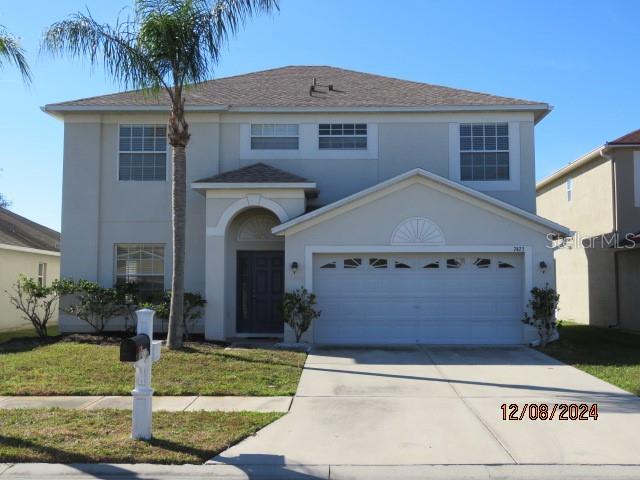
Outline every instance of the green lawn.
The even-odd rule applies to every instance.
[[[559,329],[560,340],[549,345],[540,351],[570,365],[637,395],[640,395],[640,335],[626,333],[611,329],[581,325],[569,322],[563,322]]]
[[[153,414],[154,438],[150,441],[135,441],[130,438],[131,413],[123,410],[102,410],[86,411],[51,409],[19,410],[0,410],[0,462],[92,463],[96,462],[115,463],[149,463],[178,464],[191,463],[200,464],[280,417],[280,413],[234,412],[157,412]]]
[[[267,396],[291,395],[295,393],[306,355],[298,352],[264,349],[228,349],[208,343],[187,343],[182,351],[163,350],[160,361],[153,366],[153,385],[156,395],[234,395]],[[119,362],[119,346],[63,341],[42,345],[35,342],[0,344],[0,395],[129,395],[133,387],[134,377],[134,366]]]
[[[27,328],[23,328],[14,330],[0,331],[0,344],[8,341],[14,338],[35,337],[37,336],[35,329],[31,327]],[[48,332],[49,336],[55,336],[59,335],[58,325],[53,325],[48,328]]]

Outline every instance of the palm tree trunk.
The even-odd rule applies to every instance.
[[[182,344],[182,328],[184,289],[185,236],[186,184],[186,150],[184,146],[173,147],[172,161],[173,165],[172,186],[172,230],[173,250],[171,299],[167,343],[168,348],[180,348]]]
[[[183,325],[184,292],[185,249],[186,213],[186,148],[189,138],[188,127],[184,115],[184,100],[180,99],[173,105],[168,127],[169,143],[173,146],[172,159],[172,233],[173,247],[171,300],[168,327],[167,345],[169,349],[176,349],[182,347],[183,337],[182,331]]]

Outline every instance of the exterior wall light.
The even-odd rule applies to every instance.
[[[291,264],[291,270],[294,275],[297,273],[299,266],[297,261],[293,261]]]
[[[540,261],[539,266],[543,273],[546,271],[547,267],[547,265],[545,261]]]

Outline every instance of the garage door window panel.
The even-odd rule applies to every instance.
[[[440,262],[439,260],[435,260],[433,261],[428,261],[428,262],[424,264],[423,269],[439,269],[440,267]]]
[[[395,260],[394,263],[394,268],[400,270],[408,270],[412,269],[412,266],[408,263],[405,262],[401,260]]]
[[[479,269],[488,269],[490,268],[492,263],[490,258],[482,257],[477,257],[474,261],[474,266]]]
[[[369,259],[369,266],[374,269],[387,269],[388,267],[388,260],[385,258],[380,258],[372,257],[370,258]]]
[[[343,260],[343,268],[346,269],[358,269],[362,267],[362,258],[349,258]]]
[[[446,265],[447,269],[461,269],[464,267],[465,263],[465,259],[462,257],[456,257],[452,258],[447,258],[446,263]]]

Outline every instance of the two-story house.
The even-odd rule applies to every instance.
[[[208,340],[248,336],[282,336],[284,331],[278,308],[283,292],[302,286],[315,293],[322,313],[305,338],[318,343],[524,343],[536,337],[521,321],[532,286],[554,285],[553,257],[548,238],[568,234],[564,227],[535,215],[534,126],[550,111],[549,105],[328,67],[293,66],[208,81],[188,89],[186,104],[191,135],[188,151],[188,180],[186,290],[202,292],[208,301],[202,327]],[[45,111],[65,121],[62,227],[62,276],[97,280],[105,285],[135,281],[147,292],[171,288],[170,159],[166,139],[167,102],[136,91],[47,105]],[[77,319],[64,317],[61,324],[64,331],[82,328]]]
[[[640,129],[616,139],[600,146],[539,182],[537,186],[537,207],[540,214],[569,227],[575,234],[556,252],[557,288],[561,296],[561,316],[582,323],[640,331],[640,296],[637,289],[640,284]]]

